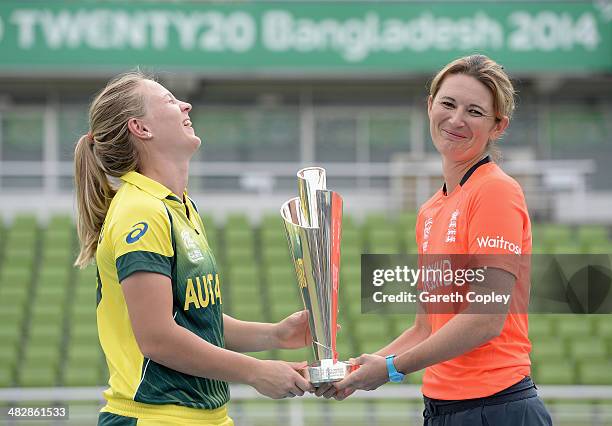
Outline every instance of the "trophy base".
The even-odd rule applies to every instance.
[[[330,359],[324,359],[314,365],[308,366],[309,380],[315,387],[322,384],[336,382],[341,380],[351,371],[353,366],[346,362],[338,361],[335,362]]]

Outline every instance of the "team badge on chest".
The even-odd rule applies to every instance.
[[[433,223],[433,218],[429,217],[425,220],[423,232],[423,236],[422,251],[425,252],[427,251],[429,241],[429,237]]]
[[[202,252],[191,234],[189,230],[183,230],[181,233],[181,237],[183,241],[185,248],[187,252],[187,255],[191,261],[195,262],[204,258]]]
[[[456,242],[457,228],[457,218],[460,214],[458,209],[456,209],[451,215],[451,216],[448,227],[445,242],[448,243],[452,243]]]

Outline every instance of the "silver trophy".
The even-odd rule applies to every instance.
[[[312,384],[316,386],[324,383],[339,381],[351,371],[351,364],[339,361],[336,346],[340,252],[343,201],[341,196],[337,193],[326,189],[326,177],[324,168],[310,167],[297,171],[299,197],[293,198],[283,204],[281,212],[301,294],[305,308],[309,313],[309,322],[315,359],[315,363],[308,367],[309,378]]]

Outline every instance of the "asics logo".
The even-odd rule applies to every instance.
[[[139,222],[133,226],[134,230],[130,231],[126,238],[126,243],[131,244],[137,241],[147,232],[148,228],[148,224],[145,222]]]

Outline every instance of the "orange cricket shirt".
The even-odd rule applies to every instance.
[[[531,226],[523,193],[520,185],[486,157],[469,170],[454,190],[449,194],[442,188],[420,208],[416,226],[417,243],[420,255],[433,254],[484,254],[506,255],[492,258],[499,259],[531,253]],[[459,400],[486,397],[515,384],[530,373],[530,342],[528,338],[528,317],[526,313],[509,313],[499,336],[460,356],[428,367],[423,378],[422,392],[427,397],[445,400]],[[513,274],[518,282],[529,280],[529,265],[522,262],[498,262],[489,266],[503,269]],[[455,314],[428,313],[432,333],[437,333]]]

